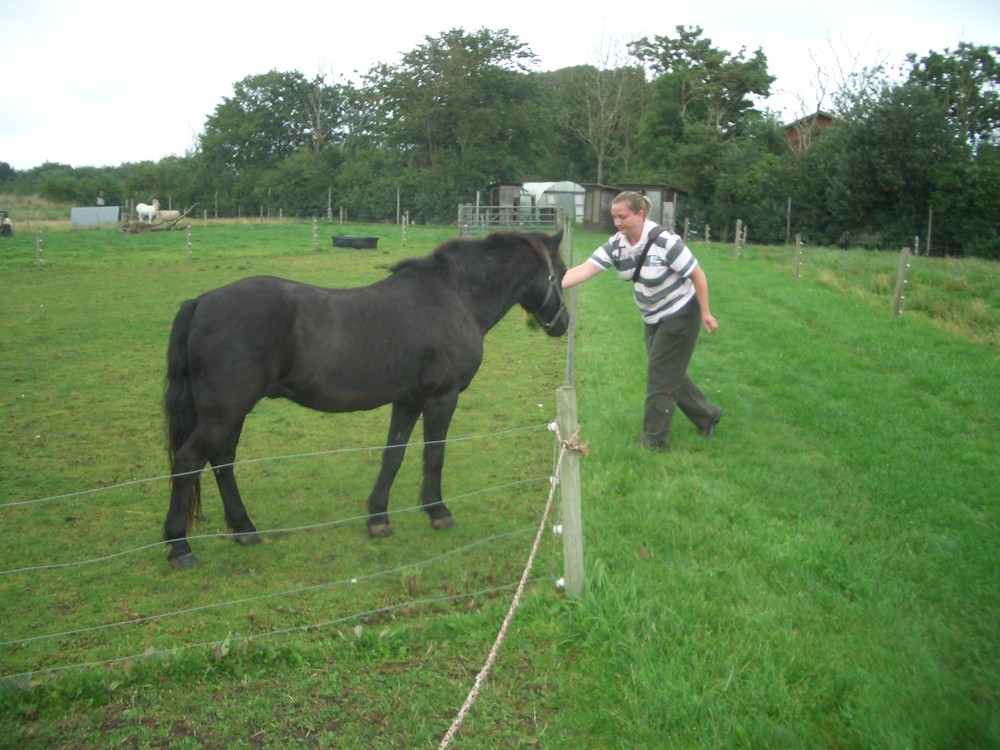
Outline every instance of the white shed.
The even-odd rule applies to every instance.
[[[118,206],[88,206],[71,208],[70,221],[72,226],[79,227],[106,225],[113,225],[120,222],[123,210]]]
[[[528,202],[534,207],[551,207],[562,206],[565,216],[571,217],[575,224],[584,220],[585,188],[581,185],[571,181],[559,181],[555,182],[527,182],[522,185],[521,206],[525,206]]]

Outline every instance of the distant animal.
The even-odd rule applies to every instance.
[[[177,210],[159,210],[155,215],[157,220],[161,222],[169,222],[178,220],[181,216],[181,212]]]
[[[159,202],[154,198],[151,205],[140,203],[136,205],[136,212],[140,222],[144,219],[151,224],[153,219],[159,211]]]
[[[445,242],[427,257],[401,261],[382,280],[361,288],[331,289],[268,276],[249,277],[207,292],[182,304],[172,326],[167,353],[167,383],[164,396],[172,488],[164,529],[170,565],[179,569],[197,562],[185,535],[201,508],[200,472],[210,462],[222,499],[226,521],[238,544],[252,544],[261,540],[243,505],[232,468],[245,418],[261,399],[282,397],[312,409],[333,413],[369,410],[392,403],[388,437],[377,479],[367,501],[367,532],[374,537],[391,536],[388,509],[389,493],[417,419],[423,415],[424,476],[420,500],[435,530],[453,526],[452,514],[442,501],[441,478],[447,433],[461,393],[469,386],[482,363],[485,334],[517,303],[530,313],[549,336],[561,336],[570,325],[560,283],[567,269],[559,254],[562,231],[552,235],[503,231],[483,238],[457,238]]]

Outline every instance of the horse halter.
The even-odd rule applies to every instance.
[[[549,331],[564,312],[568,312],[563,298],[560,280],[557,278],[548,249],[537,240],[529,237],[529,242],[533,248],[544,260],[547,266],[549,274],[548,279],[548,288],[539,309],[539,313],[548,303],[554,293],[558,299],[560,307],[548,323],[543,323],[539,317],[538,321],[544,331]]]

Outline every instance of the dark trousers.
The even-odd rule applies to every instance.
[[[694,298],[680,313],[657,324],[646,324],[644,334],[648,357],[647,392],[645,404],[643,433],[639,440],[641,445],[651,448],[668,448],[669,431],[674,412],[678,409],[702,431],[708,430],[720,413],[719,408],[711,404],[686,373],[701,329],[701,314],[698,300]]]

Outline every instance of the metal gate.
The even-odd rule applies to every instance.
[[[458,226],[460,236],[483,234],[492,232],[510,230],[533,231],[546,231],[553,232],[563,225],[562,207],[483,206],[471,205],[458,205]]]

